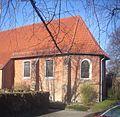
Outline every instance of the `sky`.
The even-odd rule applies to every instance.
[[[71,16],[80,15],[83,19],[87,26],[90,30],[97,41],[104,50],[106,50],[107,49],[108,37],[114,30],[114,28],[113,24],[116,24],[116,28],[120,26],[120,22],[117,17],[114,21],[109,23],[109,27],[107,28],[106,27],[107,24],[111,18],[110,11],[110,10],[114,5],[115,1],[113,0],[95,0],[95,1],[94,5],[96,6],[94,9],[93,5],[92,0],[87,0],[90,1],[86,3],[86,0],[61,0],[61,3],[60,0],[36,0],[36,4],[45,20],[49,20],[52,18],[54,10],[56,14],[54,18],[55,19],[60,17],[61,18]],[[25,1],[27,0],[12,0],[8,7],[8,0],[0,0],[1,6],[0,5],[1,10],[0,15],[0,31],[2,31],[18,27],[22,26],[39,22],[41,22],[39,18],[33,9],[29,1],[30,0]],[[120,5],[119,2],[115,4],[117,4]],[[101,8],[100,6],[102,6],[102,10]],[[56,7],[56,11],[55,9]],[[60,16],[59,14],[60,12]]]

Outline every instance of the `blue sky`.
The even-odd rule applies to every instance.
[[[80,15],[83,19],[94,36],[103,49],[106,50],[108,40],[108,36],[114,29],[113,25],[110,22],[108,29],[108,35],[106,32],[106,25],[108,22],[110,18],[110,16],[106,16],[111,14],[108,14],[107,10],[101,9],[99,8],[95,9],[92,7],[91,6],[93,5],[91,1],[93,0],[88,0],[90,1],[86,4],[85,0],[61,0],[61,7],[60,6],[60,1],[58,1],[58,5],[56,8],[56,15],[54,18],[54,19],[58,18],[59,8],[61,8],[61,10],[60,11],[61,15],[60,16],[61,18],[70,16],[75,15]],[[31,2],[23,2],[26,0],[12,0],[12,3],[9,4],[9,9],[6,8],[8,7],[6,3],[8,1],[6,0],[2,0],[2,10],[0,16],[0,29],[1,31],[11,29],[13,28],[22,26],[35,23],[40,22],[40,20],[37,16],[32,7],[30,3]],[[49,20],[51,18],[57,2],[57,0],[45,0],[45,3],[44,0],[36,0],[36,4],[38,8],[42,11],[43,17],[45,16],[46,18],[46,20]],[[114,0],[96,0],[95,3],[96,4],[100,6],[101,5],[103,5],[104,6],[109,4],[110,9],[111,8],[113,4]],[[116,19],[115,21],[118,28],[120,25],[120,21]],[[93,12],[96,10],[97,15],[97,19],[96,16]],[[99,20],[99,24],[100,26],[98,28],[98,24],[97,20]],[[7,10],[7,14],[6,11],[6,9]],[[45,9],[47,8],[48,10]]]

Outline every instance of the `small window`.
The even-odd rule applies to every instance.
[[[81,67],[81,78],[85,78],[86,79],[90,78],[90,62],[88,60],[84,60],[83,62],[82,60]]]
[[[45,75],[47,78],[52,77],[53,77],[53,60],[46,60],[46,69],[45,73],[46,71]]]
[[[24,61],[24,77],[30,77],[30,61],[26,61],[25,63]]]

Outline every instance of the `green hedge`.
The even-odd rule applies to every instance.
[[[8,115],[15,116],[21,114],[25,115],[29,114],[32,115],[30,114],[40,113],[42,114],[47,112],[48,111],[49,103],[49,93],[47,92],[30,92],[28,93],[10,93],[0,94],[0,116],[4,116]]]

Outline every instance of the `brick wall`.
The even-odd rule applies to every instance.
[[[62,89],[62,85],[63,81],[62,83],[63,75],[63,58],[61,57],[57,58],[43,58],[39,60],[39,77],[41,82],[40,83],[40,90],[47,91],[49,91],[51,95],[50,94],[50,99],[52,99],[54,101],[60,101],[62,98],[62,91],[61,87]],[[49,79],[51,80],[45,78],[45,60],[48,59],[53,59],[54,61],[54,75],[53,79]]]
[[[23,90],[27,88],[30,89],[31,84],[32,86],[31,82],[32,82],[31,78],[29,79],[24,79],[23,74],[23,65],[24,61],[29,61],[29,59],[24,59],[26,60],[22,59],[24,60],[15,60],[15,72],[14,85],[14,89],[18,90],[21,89]],[[30,59],[30,63],[32,60],[34,59]]]
[[[75,101],[80,101],[80,93],[79,95],[81,85],[84,83],[88,82],[89,83],[94,86],[97,93],[98,91],[98,98],[99,96],[99,92],[100,86],[99,88],[100,80],[100,58],[96,56],[73,56],[72,59],[72,68],[71,72],[72,70],[72,76],[71,74],[72,78],[71,84],[72,86],[72,100]],[[84,80],[79,77],[81,76],[80,69],[80,64],[82,60],[83,60],[85,59],[89,59],[91,61],[92,67],[91,74],[92,72],[91,77],[92,78],[88,80]]]
[[[12,60],[10,60],[5,66],[2,71],[2,88],[5,89],[12,89],[13,88],[14,80],[14,61]]]
[[[37,68],[39,72],[38,78],[39,76],[39,81],[36,82],[38,82],[37,85],[39,85],[39,90],[42,91],[49,91],[50,93],[50,99],[54,101],[66,101],[67,92],[68,76],[70,74],[68,71],[68,65],[67,61],[68,57],[66,56],[63,57],[59,57],[43,58],[39,58],[39,67],[37,67]],[[80,85],[84,83],[84,82],[88,82],[92,84],[90,85],[93,85],[98,93],[98,98],[99,96],[99,92],[100,86],[99,88],[100,80],[100,58],[97,56],[87,56],[81,55],[83,56],[71,56],[71,89],[72,97],[71,95],[72,100],[77,101],[81,100],[79,98],[80,96],[75,92],[78,92],[80,89]],[[24,60],[15,60],[15,80],[14,87],[18,87],[18,85],[20,85],[24,84],[29,86],[30,88],[32,84],[32,78],[28,79],[23,79],[23,64]],[[80,79],[80,62],[84,59],[88,59],[91,61],[92,65],[92,74],[91,79],[87,80],[84,80]],[[54,78],[52,79],[46,79],[45,76],[45,60],[47,59],[53,59],[54,61]],[[30,59],[31,62],[34,59]]]

